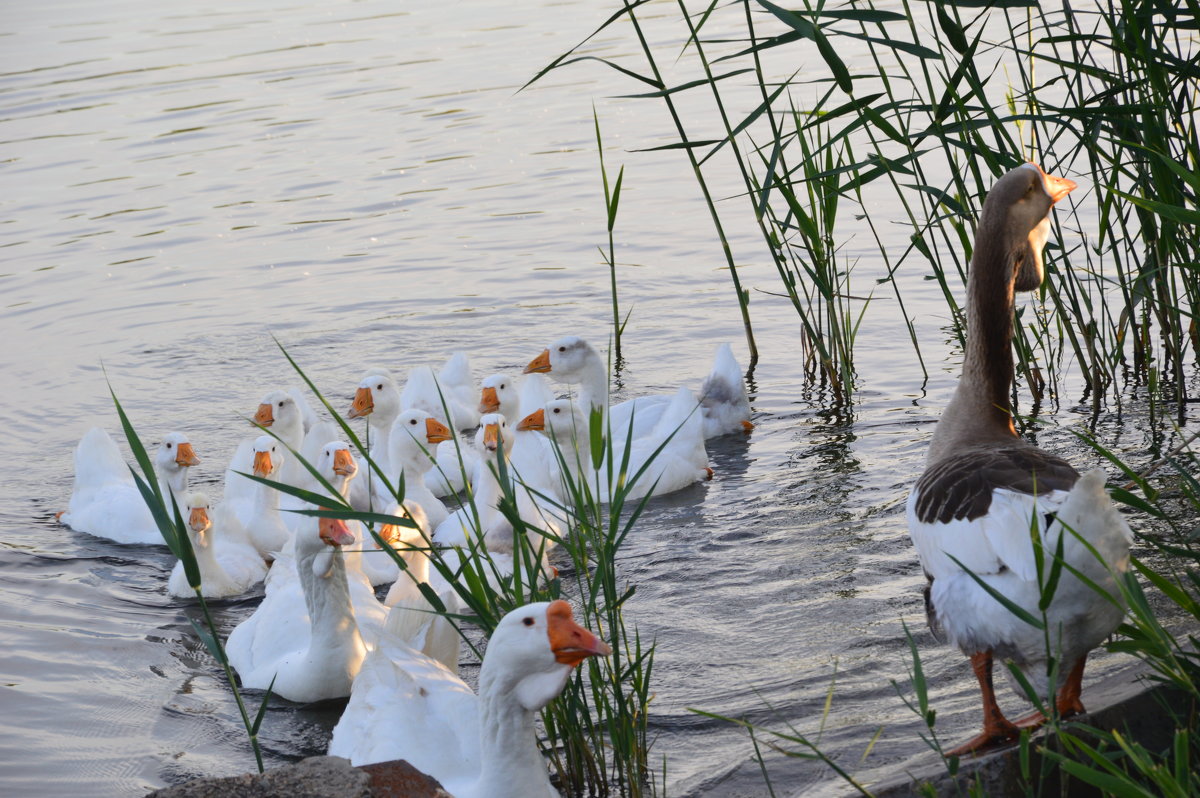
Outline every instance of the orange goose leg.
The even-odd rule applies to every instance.
[[[1080,714],[1085,711],[1081,701],[1081,692],[1082,678],[1086,660],[1086,653],[1073,667],[1066,680],[1058,692],[1056,700],[1056,708],[1060,718],[1067,718]],[[1036,710],[1015,722],[1019,728],[1025,728],[1036,729],[1045,723],[1047,719],[1040,711]]]
[[[971,665],[979,683],[982,695],[983,713],[983,729],[979,735],[947,752],[945,756],[962,756],[966,754],[973,754],[991,747],[1008,742],[1018,737],[1020,732],[1018,727],[1005,718],[999,708],[995,698],[992,675],[993,657],[991,649],[970,655]]]

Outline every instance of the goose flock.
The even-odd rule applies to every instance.
[[[369,457],[364,459],[295,391],[269,390],[253,417],[263,433],[242,441],[228,466],[220,505],[188,487],[188,471],[200,462],[186,436],[170,432],[153,453],[157,479],[180,511],[199,564],[205,597],[238,596],[265,579],[263,602],[230,635],[227,652],[244,685],[300,702],[350,696],[329,749],[359,765],[402,757],[440,780],[454,796],[556,796],[536,747],[532,715],[562,691],[571,669],[587,657],[610,654],[606,644],[576,623],[566,601],[520,606],[502,619],[488,643],[476,693],[458,677],[459,633],[425,598],[432,589],[451,613],[461,610],[453,586],[429,565],[432,546],[460,557],[482,546],[502,576],[521,542],[503,499],[512,484],[530,548],[544,557],[566,531],[572,485],[585,480],[600,501],[611,501],[618,488],[632,498],[668,493],[712,477],[704,441],[754,429],[741,371],[728,344],[719,346],[712,369],[700,386],[611,404],[606,362],[586,340],[568,335],[549,344],[519,375],[494,373],[475,386],[466,354],[456,352],[439,371],[415,367],[402,387],[386,368],[371,368],[359,382],[345,417],[365,420]],[[1132,532],[1105,490],[1103,471],[1083,473],[1018,436],[1010,407],[1014,372],[1011,344],[1014,292],[1039,287],[1052,207],[1076,186],[1027,163],[1003,175],[986,197],[976,235],[967,290],[967,345],[961,380],[930,442],[927,464],[906,504],[909,532],[928,582],[926,604],[931,628],[969,656],[983,696],[983,731],[947,754],[970,754],[1007,742],[1046,720],[1038,713],[1012,723],[1000,711],[991,682],[994,659],[1011,661],[1041,693],[1056,692],[1055,710],[1065,716],[1081,712],[1081,681],[1087,654],[1115,629],[1124,613],[1118,583],[1128,566]],[[63,524],[120,543],[163,542],[113,440],[100,428],[85,434],[75,453],[75,484]],[[403,571],[356,522],[291,512],[320,506],[272,488],[272,482],[302,488],[336,506],[406,517],[414,524],[377,530],[405,561]],[[1045,577],[1036,548],[1060,553],[1066,565],[1051,602],[1043,601]],[[996,595],[1045,620],[1044,632],[1020,620]],[[193,595],[180,565],[167,582],[171,596]],[[605,451],[592,452],[595,423],[604,431]],[[572,389],[573,397],[558,397],[546,377]],[[389,584],[384,602],[375,589]],[[617,483],[600,477],[619,471]]]
[[[402,756],[441,780],[457,795],[554,795],[534,737],[533,714],[561,691],[571,669],[585,658],[610,653],[605,644],[575,622],[566,601],[519,607],[502,620],[489,639],[477,695],[459,679],[460,632],[426,597],[432,590],[448,614],[462,612],[457,592],[442,570],[429,567],[432,548],[451,566],[482,550],[490,579],[511,575],[518,549],[535,552],[549,575],[548,555],[567,530],[573,492],[566,480],[589,479],[593,495],[606,502],[618,489],[634,497],[669,493],[710,477],[705,437],[751,430],[750,407],[740,369],[728,345],[721,346],[698,395],[689,387],[608,407],[603,361],[586,340],[573,336],[554,342],[520,375],[492,374],[475,386],[466,354],[458,351],[438,370],[414,367],[402,387],[388,369],[372,367],[358,383],[344,417],[365,424],[365,458],[344,441],[344,430],[319,416],[299,390],[268,390],[252,414],[259,433],[239,442],[226,470],[221,502],[189,487],[189,470],[201,462],[184,434],[168,433],[152,455],[160,489],[180,511],[199,568],[201,593],[208,598],[236,597],[263,583],[261,603],[229,634],[225,651],[242,684],[298,703],[350,697],[330,748],[360,765]],[[76,530],[122,543],[161,544],[164,540],[112,438],[98,427],[87,432],[75,450],[75,485],[62,522]],[[403,562],[403,569],[358,522],[310,514],[314,510],[349,508],[411,521],[381,526],[375,532]],[[589,429],[591,413],[604,420],[620,488],[608,488],[607,462],[596,468]],[[170,596],[195,596],[182,563],[177,563],[166,584]],[[576,398],[561,398],[544,375],[578,389]],[[520,526],[501,504],[506,495],[515,496]],[[570,360],[546,353],[570,351]],[[505,744],[492,744],[502,728]]]

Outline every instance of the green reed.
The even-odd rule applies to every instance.
[[[838,213],[859,215],[874,239],[889,284],[923,369],[921,346],[905,310],[900,278],[914,273],[938,282],[961,343],[964,327],[960,296],[973,243],[971,232],[985,193],[1000,175],[1025,160],[1035,159],[1052,171],[1085,172],[1092,182],[1060,209],[1054,224],[1091,229],[1073,208],[1098,209],[1097,233],[1069,251],[1052,244],[1047,250],[1050,278],[1018,332],[1019,373],[1038,397],[1059,387],[1061,370],[1073,362],[1095,413],[1110,399],[1120,402],[1122,384],[1153,385],[1181,419],[1186,400],[1186,365],[1200,355],[1200,236],[1196,235],[1200,181],[1200,68],[1195,57],[1200,8],[1194,0],[1176,4],[1139,0],[1103,0],[1093,8],[1040,8],[1031,0],[902,3],[900,10],[864,2],[835,5],[804,0],[790,9],[762,0],[707,4],[692,12],[679,0],[678,39],[696,67],[694,77],[666,87],[636,12],[645,3],[623,2],[594,34],[624,20],[631,25],[649,75],[639,66],[579,53],[591,35],[536,76],[585,60],[597,60],[655,89],[635,96],[665,103],[679,140],[662,148],[684,151],[719,230],[715,193],[743,197],[759,228],[765,248],[796,311],[818,375],[830,381],[836,403],[853,394],[853,333],[863,316],[832,257],[831,236]],[[714,188],[700,169],[722,150],[736,162],[742,185]],[[685,118],[677,101],[684,92],[708,91],[716,113]],[[780,78],[768,73],[763,60],[783,53],[804,71]],[[900,215],[884,218],[863,194],[884,194]],[[866,54],[853,71],[840,56],[847,44]],[[905,224],[909,241],[898,247],[888,229]],[[733,271],[741,309],[750,323],[741,283]],[[722,37],[702,37],[718,20],[724,25]],[[715,122],[719,131],[698,136],[689,132]],[[731,265],[728,240],[718,235]]]
[[[604,152],[598,115],[593,105],[596,140],[605,197],[605,204],[607,231],[607,250],[600,248],[601,254],[610,270],[610,286],[613,317],[614,371],[619,373],[623,361],[621,349],[621,338],[629,318],[629,313],[622,321],[619,309],[615,255],[614,230],[624,173],[624,166],[621,166],[615,181],[610,187],[609,177],[604,160]]]

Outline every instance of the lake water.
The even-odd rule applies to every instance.
[[[594,61],[553,73],[528,91],[516,91],[545,64],[597,27],[611,11],[586,3],[240,2],[199,6],[132,1],[10,3],[0,24],[0,245],[3,489],[0,493],[0,684],[0,792],[12,795],[133,796],[186,778],[251,771],[254,763],[229,692],[189,625],[196,609],[164,593],[172,558],[162,547],[123,547],[66,529],[54,520],[70,496],[73,444],[94,423],[118,430],[105,375],[147,440],[182,429],[203,459],[192,484],[218,490],[223,468],[263,393],[298,381],[271,339],[277,336],[328,395],[347,403],[364,368],[383,363],[400,373],[466,349],[477,377],[519,369],[559,334],[578,333],[602,344],[611,324],[607,271],[596,248],[606,233],[591,106],[600,116],[610,172],[627,165],[616,235],[622,306],[633,311],[625,337],[624,397],[700,382],[717,343],[730,340],[745,363],[741,321],[706,208],[680,152],[631,152],[675,140],[659,101],[608,99],[642,89]],[[798,322],[779,285],[728,164],[710,166],[751,303],[762,358],[752,376],[755,432],[712,442],[713,481],[655,501],[624,553],[624,577],[639,590],[628,611],[644,637],[657,639],[651,761],[665,762],[668,795],[729,796],[766,794],[746,733],[689,711],[701,709],[807,733],[867,783],[899,770],[926,750],[890,680],[906,681],[905,622],[918,636],[945,740],[975,733],[979,694],[962,655],[934,644],[924,627],[921,572],[904,526],[903,501],[958,372],[945,305],[921,273],[901,277],[933,373],[924,381],[890,290],[877,290],[857,344],[861,397],[850,412],[832,414],[802,379]],[[336,714],[278,703],[263,725],[264,754],[271,765],[324,751]],[[845,788],[824,765],[770,755],[769,766],[779,795],[839,793]],[[1100,425],[1102,440],[1139,461],[1149,445],[1135,403]],[[881,265],[869,235],[847,223],[844,255],[858,261],[852,287],[867,295]],[[1066,427],[1082,421],[1075,397],[1065,397],[1038,441],[1090,464]],[[663,52],[679,52],[673,4],[645,9]],[[621,26],[590,44],[593,53],[632,59],[636,40]],[[255,598],[221,604],[218,620],[226,632],[253,611]],[[1090,679],[1129,666],[1130,660],[1100,652],[1089,664]]]

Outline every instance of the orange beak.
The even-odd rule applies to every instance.
[[[262,427],[268,427],[272,425],[274,421],[272,407],[270,403],[261,403],[258,407],[257,411],[254,417],[254,423]]]
[[[254,457],[253,469],[255,474],[264,477],[269,477],[274,468],[269,452],[255,452]]]
[[[496,451],[499,446],[499,424],[489,424],[485,426],[483,442],[485,447],[490,451]]]
[[[354,461],[349,450],[345,449],[339,449],[334,452],[333,467],[334,473],[340,476],[349,476],[355,474],[357,470],[357,466]]]
[[[352,419],[366,416],[371,414],[374,408],[372,392],[370,388],[359,387],[356,391],[354,400],[348,413],[348,417]]]
[[[319,518],[319,534],[322,541],[331,546],[342,546],[352,543],[356,540],[343,520],[329,518]]]
[[[426,419],[426,435],[428,443],[433,444],[451,440],[452,436],[450,429],[439,421],[431,417]]]
[[[590,656],[606,656],[611,653],[611,648],[590,631],[580,626],[574,621],[571,606],[565,601],[560,599],[551,603],[547,610],[547,631],[551,649],[555,656],[557,662],[574,667]]]
[[[394,547],[397,542],[401,539],[401,532],[399,527],[391,524],[381,526],[379,530],[379,536],[390,545]],[[382,548],[377,541],[373,543],[377,549]]]
[[[201,533],[210,526],[210,521],[206,509],[202,507],[194,507],[189,514],[189,525],[191,529],[197,533]]]
[[[1041,169],[1040,165],[1035,163],[1033,165],[1037,168],[1043,179],[1044,188],[1052,203],[1056,203],[1062,199],[1073,190],[1077,188],[1077,184],[1069,179],[1053,176],[1048,174]]]
[[[517,426],[517,431],[541,431],[545,429],[545,416],[544,409],[538,409],[521,420]]]
[[[524,370],[524,373],[546,373],[551,372],[550,350],[547,348],[533,360],[529,364]]]
[[[500,403],[495,388],[491,387],[484,387],[482,390],[481,400],[478,407],[480,413],[491,413],[499,411]]]
[[[190,443],[185,442],[179,444],[177,448],[176,463],[180,466],[193,466],[200,464],[200,459],[195,455],[193,447]]]

